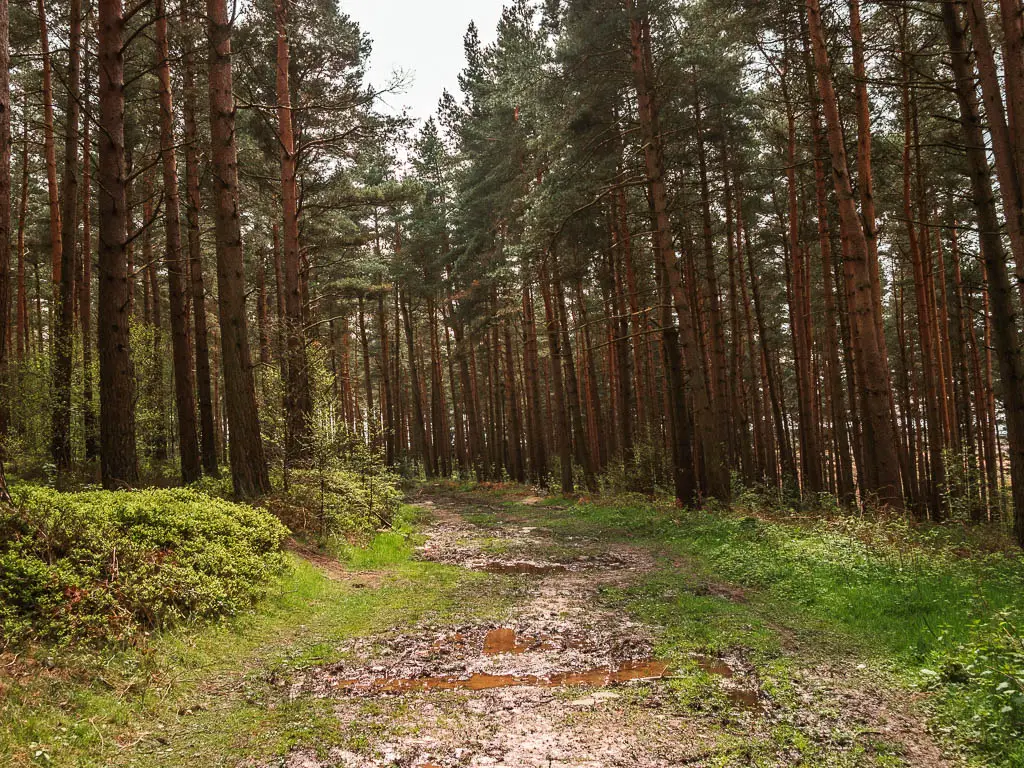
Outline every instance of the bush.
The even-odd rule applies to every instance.
[[[1020,613],[1005,609],[989,619],[976,621],[972,626],[968,639],[952,645],[944,635],[929,661],[932,666],[920,669],[924,686],[937,692],[941,705],[938,718],[943,725],[956,728],[982,751],[1008,765],[1024,764],[1024,639],[1020,627]]]
[[[270,510],[293,531],[316,539],[325,544],[335,541],[364,541],[376,531],[391,526],[402,496],[395,477],[381,468],[374,467],[364,472],[337,467],[324,470],[290,470],[288,491],[274,494],[264,500]]]
[[[15,506],[0,506],[0,645],[30,640],[96,643],[131,640],[141,629],[162,628],[190,619],[201,619],[236,613],[252,604],[284,566],[281,544],[288,531],[269,513],[188,490],[62,493],[46,488],[23,486],[12,489]]]

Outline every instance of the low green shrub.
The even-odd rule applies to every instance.
[[[325,544],[333,540],[365,542],[377,530],[391,527],[403,496],[398,486],[398,478],[383,469],[375,467],[372,471],[359,471],[343,468],[331,468],[326,471],[290,469],[287,491],[282,490],[266,498],[263,503],[294,532],[314,538]]]
[[[944,727],[957,729],[962,737],[977,745],[981,751],[1007,765],[1024,765],[1024,637],[1021,630],[1021,614],[1005,609],[987,620],[976,620],[966,640],[955,644],[948,643],[944,633],[936,650],[927,662],[931,665],[920,670],[923,686],[936,692],[940,705],[937,709],[938,719]]]
[[[269,513],[188,489],[109,492],[61,493],[51,489],[24,485],[11,489],[15,505],[0,507],[0,646],[28,640],[99,643],[130,640],[142,629],[163,628],[186,620],[211,618],[241,611],[259,597],[285,564],[281,546],[288,530]]]

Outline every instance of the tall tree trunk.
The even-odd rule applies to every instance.
[[[796,120],[787,80],[783,76],[782,84],[787,116],[787,155],[786,170],[787,180],[788,246],[791,268],[787,270],[790,285],[789,296],[791,334],[796,371],[797,396],[801,475],[803,491],[817,495],[825,489],[821,471],[818,426],[813,402],[816,396],[815,378],[812,373],[812,343],[810,327],[810,287],[807,283],[806,246],[801,237],[796,172]]]
[[[570,418],[566,402],[566,395],[563,379],[562,345],[557,316],[553,301],[547,265],[542,262],[538,276],[541,286],[545,310],[546,328],[549,346],[549,358],[551,378],[551,390],[554,396],[552,425],[558,449],[561,475],[561,489],[563,494],[572,494],[574,490],[572,455],[572,436]]]
[[[651,51],[649,22],[646,0],[630,0],[630,23],[632,66],[644,152],[648,186],[650,194],[655,253],[664,266],[679,321],[683,360],[687,368],[690,389],[694,400],[694,420],[703,437],[701,441],[703,465],[708,481],[708,494],[727,503],[731,493],[729,469],[726,456],[725,435],[718,433],[708,386],[702,371],[700,356],[685,290],[676,261],[669,220],[659,111],[653,80],[654,65]]]
[[[383,429],[385,453],[385,464],[392,467],[396,460],[396,446],[397,432],[395,426],[395,402],[394,393],[397,386],[393,388],[392,384],[389,341],[384,301],[384,289],[383,284],[378,290],[377,302],[378,306],[378,328],[380,343],[380,358],[382,393]]]
[[[701,203],[702,240],[704,260],[704,281],[707,292],[706,316],[708,321],[709,344],[708,348],[710,364],[708,378],[716,432],[724,445],[729,448],[730,422],[730,405],[731,395],[727,373],[724,324],[722,314],[712,229],[711,208],[711,197],[709,189],[707,152],[703,135],[702,117],[699,94],[694,93],[694,127],[696,135],[699,183]],[[727,453],[727,459],[732,459],[731,450]]]
[[[995,163],[995,168],[1006,221],[1006,227],[1012,252],[1015,260],[1018,289],[1024,299],[1024,179],[1019,175],[1014,148],[1015,143],[1008,124],[1000,85],[999,70],[989,33],[984,0],[965,0],[965,12],[971,45],[975,53],[978,74]]]
[[[999,364],[1007,428],[1015,519],[1014,528],[1018,543],[1024,546],[1024,361],[1013,291],[1001,242],[1000,228],[988,166],[972,70],[965,43],[963,31],[953,2],[944,2],[942,9],[943,21],[950,43],[956,92],[961,114],[961,122],[970,172],[974,206],[978,220],[981,255],[986,268],[986,278],[992,304],[993,338]]]
[[[62,233],[55,144],[51,59],[46,12],[44,0],[37,0],[37,7],[40,29],[40,45],[42,57],[42,72],[44,140],[44,155],[46,167],[49,213],[49,229],[51,253],[52,279],[54,298],[59,302],[58,293],[61,280],[62,248]]]
[[[379,418],[375,415],[370,357],[367,329],[365,315],[365,299],[361,294],[358,299],[358,321],[363,364],[366,408],[366,422],[368,426],[368,433],[367,437],[370,445],[376,449],[379,445],[378,441],[379,429]]]
[[[138,478],[135,426],[135,384],[129,332],[129,283],[127,269],[127,225],[125,193],[123,14],[121,0],[98,0],[99,127],[99,262],[98,331],[99,335],[101,468],[104,488],[113,489],[136,485]]]
[[[857,212],[849,174],[836,96],[832,80],[818,0],[807,0],[807,14],[815,67],[831,156],[832,174],[839,208],[841,237],[845,244],[844,253],[848,287],[848,301],[851,320],[851,333],[863,396],[864,410],[863,416],[871,429],[874,487],[868,488],[879,504],[902,509],[903,500],[898,449],[890,405],[891,393],[884,351],[884,339],[879,337],[875,321],[870,256],[863,226]]]
[[[585,484],[591,493],[596,493],[598,489],[592,457],[587,440],[581,406],[579,382],[568,322],[563,282],[558,274],[556,269],[553,279],[554,295],[562,341],[561,355],[565,368],[566,395],[573,431],[576,456],[584,471]]]
[[[28,203],[29,181],[29,123],[27,111],[27,95],[23,100],[23,128],[21,164],[22,174],[18,218],[17,247],[17,321],[18,329],[17,354],[19,362],[24,360],[30,354],[31,342],[31,333],[28,306],[29,305],[26,282],[26,250],[25,235]]]
[[[504,327],[505,375],[506,409],[509,416],[509,473],[515,482],[524,483],[526,478],[522,446],[522,421],[516,385],[512,339],[512,334],[507,322]]]
[[[902,103],[904,127],[903,174],[903,212],[907,225],[908,243],[914,277],[916,308],[924,385],[925,406],[928,420],[928,435],[931,475],[921,477],[922,492],[927,496],[929,512],[936,517],[940,516],[944,482],[943,433],[939,406],[938,377],[935,367],[938,350],[934,337],[934,327],[932,323],[931,294],[926,281],[926,253],[919,239],[912,206],[912,178],[911,155],[913,140],[911,109],[910,70],[905,53],[902,65],[903,80],[902,91]],[[902,37],[905,41],[902,49],[906,50],[905,37],[906,13],[904,9]],[[923,180],[918,178],[918,185],[923,184]]]
[[[270,484],[260,429],[248,335],[245,276],[238,204],[237,159],[235,140],[235,107],[232,90],[231,51],[231,26],[227,12],[226,0],[207,0],[209,43],[209,74],[211,161],[213,174],[219,309],[227,415],[230,433],[230,460],[235,494],[243,498],[252,498],[269,492]]]
[[[298,218],[298,192],[296,172],[297,161],[289,79],[290,56],[287,25],[287,0],[275,0],[277,39],[276,79],[278,130],[281,154],[280,164],[282,209],[283,213],[283,258],[287,379],[285,383],[286,433],[286,450],[291,461],[307,461],[311,454],[311,435],[312,401],[303,324],[303,302],[300,275],[300,252]]]
[[[604,421],[597,381],[595,358],[591,341],[591,332],[582,280],[576,282],[576,305],[578,309],[578,322],[579,334],[582,338],[582,360],[581,367],[585,373],[584,390],[584,397],[586,405],[590,455],[596,472],[604,471],[608,461],[607,442],[604,438],[605,432]]]
[[[532,482],[546,487],[548,474],[544,416],[540,382],[540,368],[532,284],[524,268],[523,303],[523,334],[525,385],[527,397],[528,423],[528,439],[530,458],[530,478]]]
[[[74,286],[78,213],[78,141],[80,104],[82,11],[81,0],[70,0],[69,21],[69,56],[67,74],[67,104],[65,124],[65,141],[62,212],[60,217],[62,224],[58,300],[55,312],[57,323],[54,338],[52,456],[59,476],[64,475],[71,467],[72,450],[71,441],[71,402],[75,307],[74,302]]]
[[[861,205],[861,214],[867,247],[873,306],[873,316],[878,336],[884,339],[880,271],[877,240],[877,220],[874,198],[874,183],[872,169],[872,136],[870,118],[870,102],[867,87],[868,81],[859,0],[849,0],[857,124],[857,149],[858,189]]]
[[[673,303],[665,264],[656,260],[655,265],[659,295],[662,351],[666,376],[667,420],[666,426],[673,462],[673,486],[678,503],[688,506],[700,503],[699,490],[694,461],[692,428],[687,406],[683,375],[684,364],[679,342],[679,336],[673,313]]]
[[[259,363],[261,367],[269,366],[272,360],[269,319],[269,299],[267,286],[266,261],[265,254],[261,253],[258,258],[257,273],[257,314],[259,349]]]
[[[436,474],[436,460],[432,444],[427,435],[423,405],[421,397],[421,372],[417,360],[415,345],[415,336],[408,296],[403,292],[399,297],[409,359],[409,369],[411,380],[411,389],[414,448],[417,454],[423,458],[425,473],[428,479],[432,479]]]
[[[450,432],[447,415],[447,407],[444,393],[443,372],[440,345],[438,340],[437,311],[434,296],[429,295],[426,302],[429,335],[431,380],[431,399],[430,403],[433,440],[440,475],[447,477],[451,475]]]
[[[613,319],[611,330],[618,376],[618,385],[614,402],[617,415],[617,435],[627,476],[632,474],[635,460],[634,435],[631,410],[635,389],[638,421],[641,426],[650,426],[648,411],[654,411],[653,397],[646,387],[645,371],[649,363],[646,354],[648,341],[644,338],[635,275],[632,260],[632,244],[624,209],[626,202],[624,193],[613,198],[612,215],[613,248],[609,254],[610,289],[611,308],[618,317]],[[633,378],[629,377],[632,363]],[[632,360],[629,356],[632,345]],[[653,442],[653,433],[648,436]]]
[[[200,447],[203,470],[208,476],[219,477],[216,421],[214,411],[210,357],[209,335],[207,327],[206,300],[200,221],[201,202],[199,159],[199,136],[196,118],[197,114],[195,63],[193,50],[196,34],[186,3],[182,7],[183,26],[188,32],[188,39],[183,47],[183,115],[186,174],[186,208],[189,273],[193,316],[195,351],[195,373],[199,411]]]
[[[11,309],[11,161],[12,139],[11,127],[9,13],[8,0],[0,0],[0,463],[6,455],[6,444],[10,423],[9,367],[11,334],[10,327],[12,318]],[[19,263],[19,273],[23,275],[23,264]],[[21,306],[19,297],[18,314],[20,320]],[[19,334],[18,345],[22,341]]]
[[[445,322],[444,337],[450,388],[452,400],[452,415],[454,424],[455,442],[455,449],[460,475],[466,477],[471,462],[468,451],[465,422],[462,412],[463,408],[460,402],[463,398],[461,394],[456,388],[457,377],[455,367],[455,356],[452,351],[451,336],[448,332],[447,326],[451,321],[450,317],[445,321],[443,307],[441,311],[442,318]]]
[[[160,134],[166,239],[165,264],[168,275],[171,335],[179,448],[182,480],[187,484],[200,480],[202,469],[196,416],[195,383],[193,372],[193,356],[188,315],[189,309],[186,282],[188,267],[182,247],[177,163],[175,151],[174,118],[168,37],[168,20],[164,0],[155,0],[157,68],[161,114],[160,119]],[[154,302],[158,304],[158,298],[154,294]]]
[[[92,362],[94,347],[92,325],[92,291],[93,269],[91,208],[92,202],[91,182],[92,162],[91,135],[91,120],[85,119],[82,128],[82,179],[81,202],[82,236],[81,258],[82,264],[79,294],[79,322],[81,333],[83,372],[83,412],[86,461],[91,461],[99,457],[99,444],[94,403]],[[88,113],[90,108],[87,84],[83,102],[84,110]],[[84,81],[88,84],[90,80],[88,66],[86,63]]]
[[[733,236],[739,232],[734,228],[733,217],[734,210],[731,173],[726,160],[729,154],[728,146],[722,145],[726,248],[726,257],[729,281],[729,322],[731,342],[729,361],[729,373],[732,384],[735,417],[731,437],[742,477],[749,483],[754,479],[754,465],[749,415],[748,383],[744,375],[744,337],[741,326],[742,320],[737,272],[738,253],[743,251]]]

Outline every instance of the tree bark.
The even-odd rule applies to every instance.
[[[26,279],[26,250],[25,236],[28,202],[29,174],[29,119],[23,119],[22,153],[21,164],[22,174],[18,218],[17,247],[17,314],[18,336],[17,350],[19,362],[31,353],[31,336]],[[23,114],[27,115],[27,95],[23,102]]]
[[[183,26],[189,33],[183,52],[183,115],[186,175],[186,208],[189,278],[191,292],[194,332],[195,371],[199,417],[200,448],[203,471],[211,477],[219,476],[216,421],[214,412],[213,389],[210,360],[209,334],[207,329],[206,298],[200,223],[201,200],[199,162],[199,136],[196,118],[197,108],[195,62],[192,50],[195,40],[194,29],[187,2],[182,7]]]
[[[655,254],[664,266],[678,317],[683,360],[688,372],[688,385],[694,399],[694,421],[701,434],[702,462],[707,479],[709,495],[725,503],[730,500],[731,484],[724,442],[725,436],[718,433],[708,386],[702,371],[698,347],[685,290],[676,260],[668,214],[663,152],[657,102],[653,81],[653,61],[650,45],[649,19],[645,0],[629,0],[632,65],[651,204]]]
[[[12,141],[11,126],[9,16],[8,0],[0,0],[0,463],[6,454],[6,444],[10,423],[9,367],[11,347],[11,296],[11,161]],[[19,297],[18,319],[21,320],[21,306]],[[19,272],[23,275],[23,264],[19,262]],[[21,341],[19,328],[18,345]]]
[[[912,207],[912,181],[911,154],[913,139],[911,110],[910,69],[904,51],[902,97],[904,129],[903,172],[903,211],[907,227],[908,243],[914,279],[918,336],[921,348],[921,373],[924,384],[925,407],[928,421],[928,437],[931,473],[921,478],[922,491],[927,499],[928,508],[934,517],[940,516],[944,485],[943,433],[939,405],[939,376],[934,369],[939,351],[935,339],[935,330],[932,323],[931,292],[926,280],[926,252],[919,239]],[[924,182],[918,177],[918,185]]]
[[[280,161],[281,195],[283,218],[283,261],[287,379],[285,383],[286,433],[286,449],[290,462],[307,462],[311,455],[311,435],[312,401],[306,352],[306,342],[303,327],[303,302],[300,275],[300,251],[298,217],[298,191],[296,171],[297,162],[289,80],[290,55],[287,25],[289,0],[275,0],[277,43],[276,78],[278,133],[281,155]]]
[[[540,382],[540,367],[532,286],[524,268],[523,301],[523,336],[525,383],[527,397],[528,425],[528,439],[530,459],[530,480],[543,487],[547,486],[548,471],[543,409]]]
[[[52,273],[52,283],[55,300],[59,302],[58,293],[61,280],[62,248],[62,233],[55,144],[51,60],[46,12],[44,0],[37,0],[37,6],[40,28],[40,45],[42,57],[42,83],[44,135],[44,157],[46,166],[49,214],[49,227]]]
[[[563,379],[563,367],[561,351],[561,341],[556,313],[553,304],[547,266],[542,264],[538,276],[541,286],[545,310],[546,328],[549,346],[549,361],[552,384],[551,389],[554,397],[552,425],[555,431],[555,438],[558,450],[561,476],[561,489],[563,494],[570,494],[574,493],[571,428]]]
[[[52,455],[59,479],[70,470],[72,457],[71,436],[71,385],[74,343],[74,291],[76,238],[78,219],[78,141],[80,107],[82,9],[81,0],[70,0],[69,19],[69,54],[67,74],[67,104],[65,124],[65,139],[62,206],[61,219],[59,286],[55,311],[53,386]]]
[[[873,487],[868,488],[877,503],[897,509],[903,507],[903,493],[900,476],[899,454],[890,405],[891,393],[884,351],[884,339],[879,337],[874,319],[874,304],[869,250],[864,230],[857,212],[848,169],[837,100],[832,80],[818,0],[807,0],[807,16],[816,73],[830,150],[833,180],[839,209],[841,237],[845,242],[844,253],[852,338],[863,396],[864,410],[863,416],[870,427],[873,444],[871,460],[875,467]]]
[[[571,336],[569,332],[564,289],[562,279],[555,273],[553,277],[554,296],[559,328],[562,338],[561,357],[565,366],[564,377],[566,389],[566,396],[574,437],[575,454],[584,472],[585,483],[590,493],[596,493],[598,489],[592,456],[589,447],[582,413],[579,383]]]
[[[368,426],[368,433],[367,438],[371,447],[378,448],[379,420],[375,413],[370,358],[367,329],[365,315],[365,298],[360,294],[358,301],[358,322],[362,355],[365,391],[366,422]]]
[[[124,112],[124,64],[122,42],[124,26],[121,0],[99,0],[98,7],[99,123],[101,128],[99,146],[99,296],[98,337],[100,380],[101,473],[104,487],[113,490],[137,484],[138,474],[135,429],[135,384],[129,332],[129,282],[127,268],[127,226],[125,184]]]
[[[425,422],[425,415],[421,395],[421,372],[417,360],[415,345],[415,336],[408,296],[404,291],[399,297],[409,359],[409,368],[411,380],[411,398],[413,402],[413,431],[414,447],[416,451],[423,459],[425,472],[428,479],[432,479],[436,474],[436,458],[434,454],[432,444],[428,437]]]
[[[787,116],[787,155],[786,168],[787,182],[788,248],[791,268],[787,270],[790,285],[789,298],[791,334],[796,372],[799,441],[802,488],[813,495],[824,491],[824,486],[821,471],[818,426],[813,402],[816,396],[815,380],[812,374],[812,343],[810,327],[810,287],[807,283],[806,247],[801,236],[796,173],[796,120],[787,80],[783,76],[782,84]]]
[[[164,0],[155,0],[157,73],[159,85],[160,117],[160,135],[166,239],[165,264],[168,273],[170,316],[177,421],[182,481],[187,484],[200,480],[202,469],[196,418],[195,383],[193,372],[193,356],[188,315],[189,310],[186,283],[188,264],[184,257],[181,239],[177,162],[175,151],[174,118],[168,35],[168,20]]]
[[[685,506],[699,504],[699,490],[694,461],[692,426],[687,406],[683,374],[683,362],[676,323],[673,317],[673,302],[665,265],[656,260],[655,265],[660,302],[660,318],[663,361],[666,377],[667,415],[666,426],[673,462],[673,485],[677,502]]]
[[[1002,246],[999,221],[990,177],[973,76],[962,27],[953,2],[944,2],[942,8],[943,21],[950,43],[952,65],[971,180],[974,207],[978,220],[980,245],[992,307],[993,339],[999,365],[1007,427],[1014,512],[1014,531],[1019,544],[1024,547],[1024,360],[1021,353],[1021,340],[1013,291]]]
[[[230,433],[230,460],[235,494],[242,498],[253,498],[269,492],[270,485],[260,428],[248,334],[244,261],[238,205],[237,156],[235,141],[235,107],[232,90],[231,49],[231,27],[227,12],[226,0],[207,0],[209,44],[209,86],[211,153],[215,215],[219,309],[227,416]]]
[[[999,71],[989,33],[987,19],[983,0],[965,0],[965,11],[971,44],[974,49],[982,95],[995,163],[995,168],[1006,221],[1006,228],[1015,262],[1018,290],[1024,299],[1024,179],[1019,176],[1014,143],[1007,120],[1000,84]]]
[[[92,363],[94,347],[92,325],[92,290],[93,270],[91,209],[92,199],[91,184],[92,162],[91,135],[91,120],[85,119],[82,128],[82,178],[81,201],[82,239],[81,259],[82,263],[79,296],[79,322],[81,334],[83,371],[83,412],[86,461],[91,461],[99,457],[99,444],[94,404]],[[87,84],[83,103],[86,113],[90,109]],[[84,66],[86,84],[90,82],[88,64]]]

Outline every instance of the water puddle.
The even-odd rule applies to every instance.
[[[733,704],[743,709],[752,710],[761,710],[761,700],[757,690],[730,686],[724,690],[726,695]],[[695,655],[695,660],[699,667],[709,674],[731,680],[735,675],[735,669],[726,661],[716,657],[704,655]]]
[[[759,694],[756,690],[738,689],[733,688],[726,691],[727,696],[731,702],[742,709],[751,710],[762,710],[762,705]]]
[[[521,654],[535,650],[546,650],[553,647],[548,639],[525,636],[518,636],[514,629],[506,628],[496,628],[488,631],[484,640],[483,651],[484,655]]]
[[[664,678],[669,671],[668,664],[655,660],[628,661],[615,668],[606,667],[580,672],[562,672],[547,676],[476,673],[466,677],[447,677],[383,678],[367,681],[351,679],[338,681],[334,687],[357,692],[400,693],[430,690],[465,690],[476,691],[519,686],[546,687],[581,686],[600,687],[637,680],[651,680]]]
[[[703,655],[696,655],[695,659],[699,667],[704,671],[710,674],[726,678],[732,678],[735,673],[734,669],[726,662],[720,658]]]

